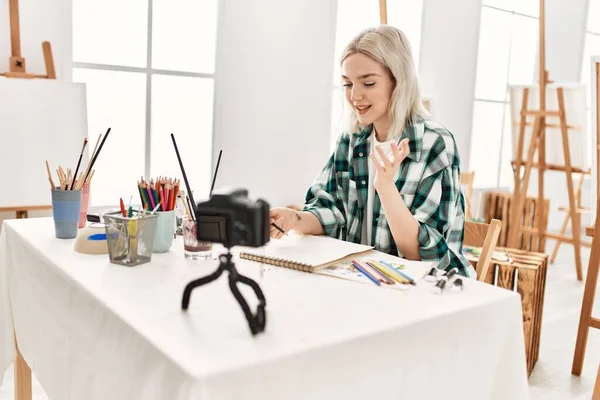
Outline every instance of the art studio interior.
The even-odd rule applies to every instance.
[[[487,399],[600,400],[600,218],[600,0],[0,0],[0,166],[3,182],[0,199],[0,400],[191,399]]]

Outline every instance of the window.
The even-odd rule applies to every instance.
[[[128,198],[131,194],[136,202],[136,183],[142,175],[148,178],[160,176],[181,177],[180,170],[169,134],[174,132],[192,189],[205,194],[210,189],[212,150],[214,73],[218,0],[180,0],[176,2],[165,0],[105,0],[99,3],[80,0],[73,0],[73,81],[87,83],[89,148],[90,155],[99,134],[111,127],[111,132],[94,167],[96,171],[91,191],[91,206],[115,205],[120,197]]]
[[[342,117],[344,100],[340,84],[340,71],[339,58],[344,48],[351,39],[363,29],[380,25],[379,6],[378,1],[368,0],[338,0],[337,15],[337,28],[334,60],[332,121],[331,144],[332,149],[340,132],[340,122]],[[409,39],[415,64],[418,70],[420,50],[423,0],[387,0],[387,14],[388,24],[401,29]]]
[[[538,44],[539,14],[539,2],[535,0],[484,0],[482,6],[474,106],[470,156],[470,169],[476,171],[474,187],[510,187],[513,183],[513,175],[510,163],[512,158],[511,122],[508,93],[509,85],[534,83]]]
[[[587,31],[585,37],[585,41],[582,64],[581,81],[586,85],[587,99],[587,130],[591,144],[592,127],[592,115],[591,111],[592,97],[593,93],[591,89],[591,56],[600,56],[600,18],[598,18],[600,11],[600,0],[589,0],[588,18],[587,25]],[[591,160],[593,149],[591,145],[588,148],[588,159]]]

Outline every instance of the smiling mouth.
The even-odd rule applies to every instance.
[[[363,106],[355,106],[356,111],[360,114],[364,114],[370,109],[371,105],[365,105]]]

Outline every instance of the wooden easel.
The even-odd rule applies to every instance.
[[[387,24],[387,4],[386,0],[379,0],[380,24]]]
[[[600,186],[597,186],[596,203],[596,219],[593,232],[586,229],[588,235],[591,233],[593,237],[592,242],[592,247],[586,279],[575,348],[572,369],[572,374],[579,376],[582,371],[588,336],[589,328],[595,328],[600,330],[600,319],[592,317],[593,306],[599,274],[600,266]],[[596,102],[596,133],[597,157],[600,157],[600,115],[600,62],[596,62],[595,66],[596,86],[595,90]],[[597,176],[595,176],[600,184],[600,164],[598,164],[599,158],[597,158]]]
[[[18,0],[9,0],[10,29],[11,31],[11,55],[9,58],[9,71],[5,73],[0,73],[0,76],[19,78],[35,78],[56,79],[56,75],[50,42],[46,41],[42,43],[42,48],[46,70],[46,75],[31,74],[26,72],[26,65],[25,58],[21,56],[20,30],[19,21],[19,15]]]
[[[572,237],[569,237],[566,233],[567,226],[571,218],[570,207],[566,206],[560,206],[557,210],[567,213],[564,219],[558,234],[547,234],[548,237],[556,240],[555,246],[550,259],[550,263],[554,263],[558,253],[558,251],[562,243],[566,243],[568,244],[572,243]],[[582,206],[581,191],[586,175],[591,175],[591,168],[583,174],[579,174],[579,178],[575,188],[575,197],[578,205],[577,212],[581,214],[590,212],[590,208]],[[591,247],[591,242],[581,240],[581,246],[587,247]]]
[[[557,88],[559,110],[546,110],[546,87],[549,82],[548,73],[545,69],[545,13],[544,0],[540,0],[540,18],[539,25],[540,53],[539,62],[540,66],[539,75],[539,110],[528,110],[528,102],[529,92],[526,87],[523,94],[521,110],[521,118],[514,175],[515,188],[511,206],[511,218],[508,247],[513,248],[518,248],[522,212],[527,192],[531,169],[535,167],[538,169],[538,205],[541,209],[541,215],[545,215],[544,206],[544,172],[547,170],[564,171],[566,175],[573,234],[572,242],[574,247],[577,279],[582,281],[580,222],[574,190],[573,179],[573,172],[583,172],[573,168],[571,164],[565,109],[563,88]],[[546,116],[559,116],[565,165],[547,165],[545,158],[545,145]],[[522,182],[520,178],[523,165],[523,154],[526,123],[526,116],[534,116],[533,129]],[[535,230],[535,240],[540,240],[540,250],[545,252],[545,238],[549,232],[546,233],[542,218],[538,218],[538,225]],[[534,165],[532,159],[538,150],[538,163]]]

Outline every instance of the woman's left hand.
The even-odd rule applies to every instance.
[[[390,144],[392,151],[391,157],[387,156],[380,146],[376,146],[376,150],[380,156],[378,158],[373,152],[369,155],[375,167],[376,171],[373,182],[375,190],[378,190],[386,185],[394,184],[394,176],[400,165],[410,152],[409,147],[409,139],[405,138],[397,146],[394,142]]]

